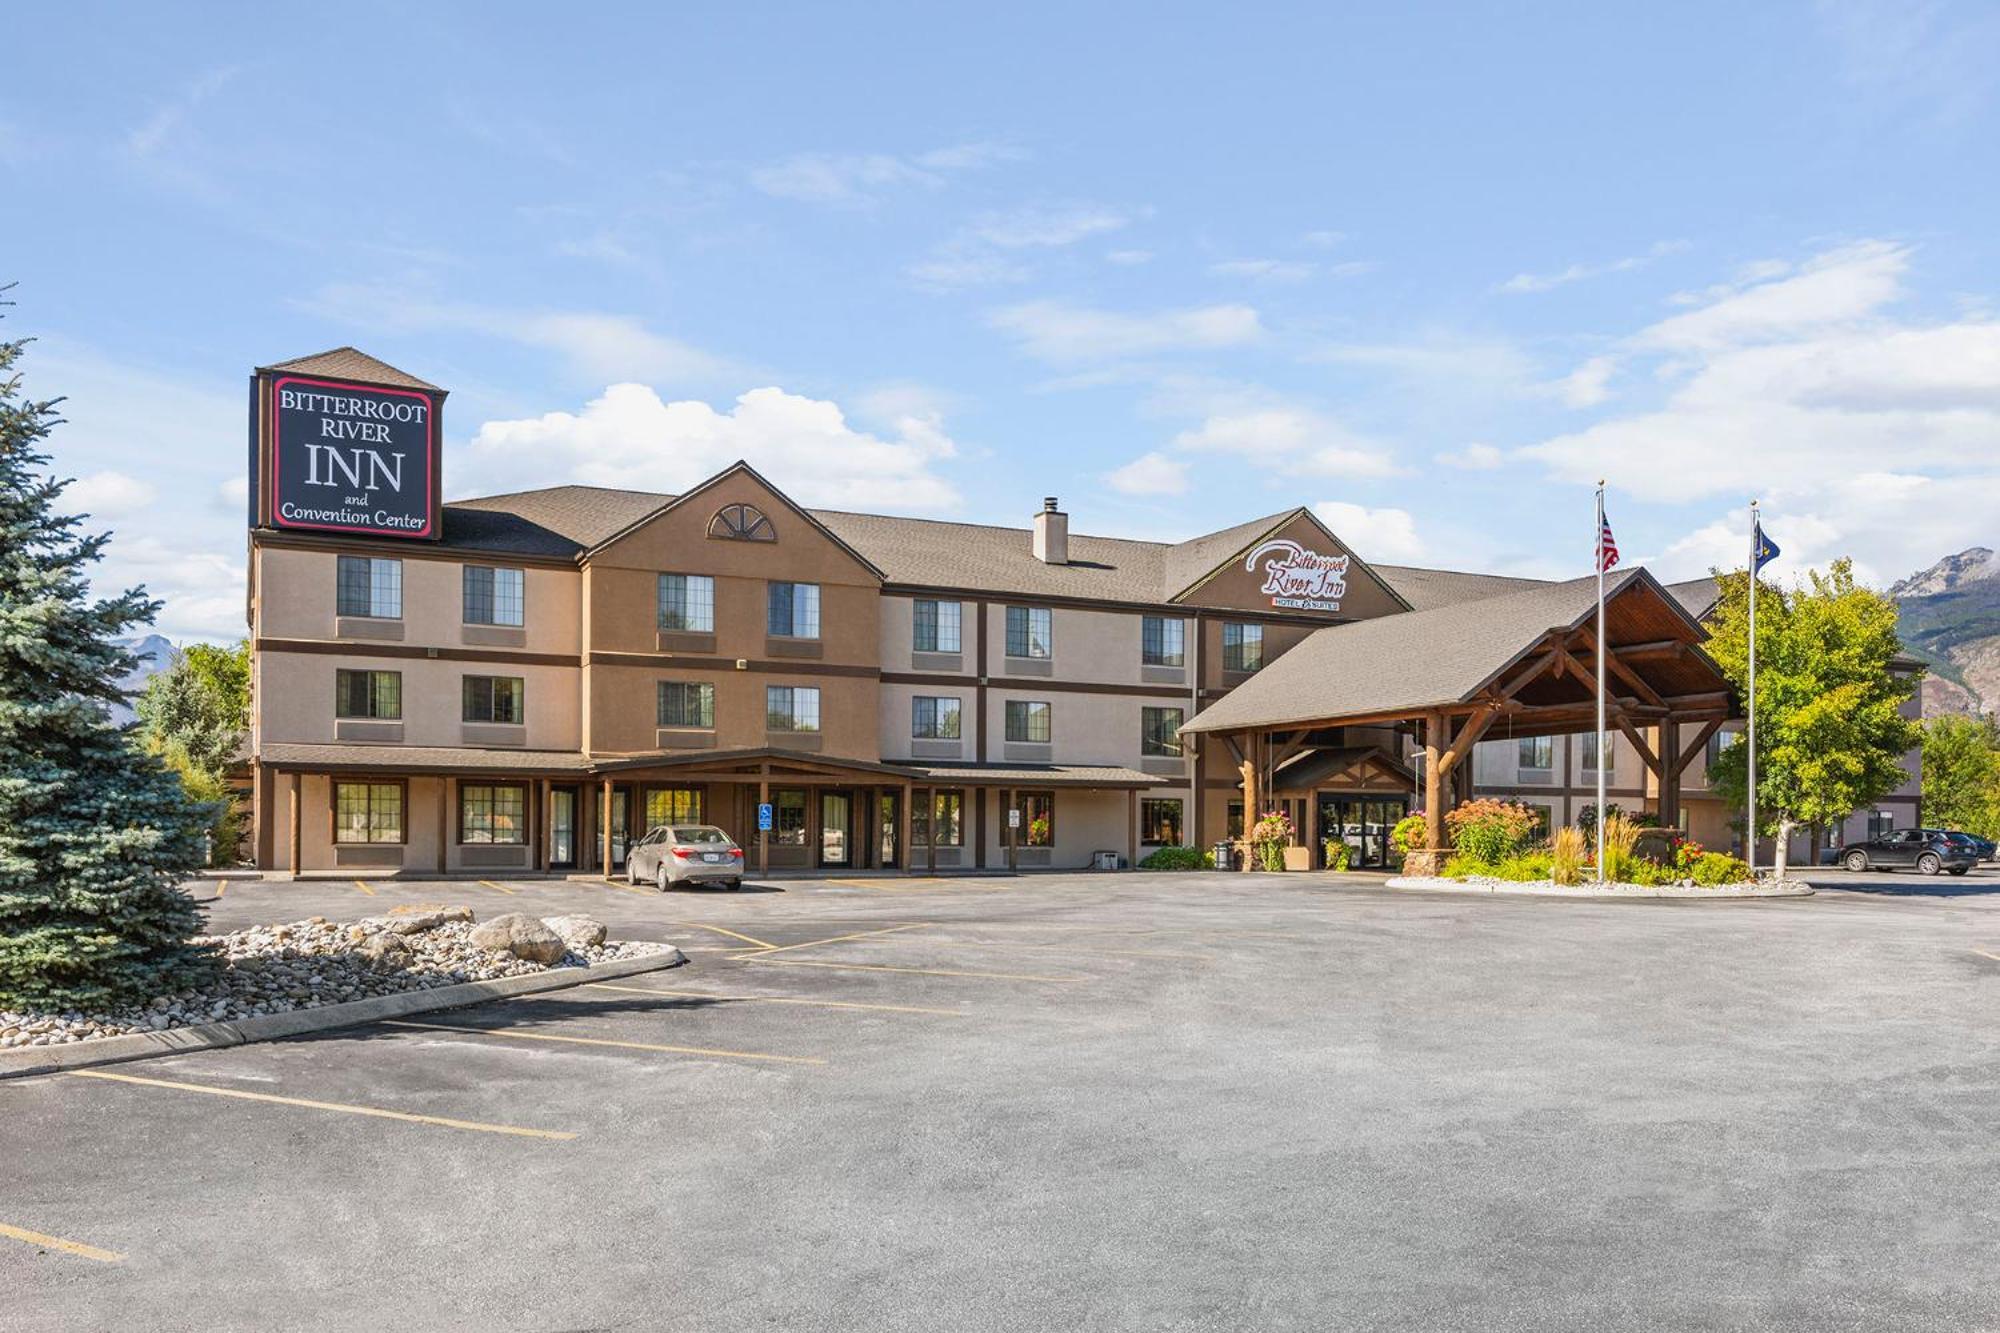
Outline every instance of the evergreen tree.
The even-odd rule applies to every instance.
[[[189,940],[201,927],[200,911],[177,886],[201,865],[209,810],[187,799],[177,778],[112,723],[106,707],[122,698],[119,681],[136,663],[117,641],[153,620],[160,606],[139,589],[93,600],[86,579],[109,537],[80,534],[80,519],[54,510],[67,483],[48,478],[42,444],[60,422],[56,402],[25,399],[17,369],[27,341],[0,341],[0,1005],[88,1010],[135,1001],[184,984],[210,962]]]

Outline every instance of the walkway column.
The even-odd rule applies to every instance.
[[[911,846],[913,823],[914,788],[906,781],[900,788],[897,859],[900,867],[906,875],[914,870]]]
[[[296,879],[301,869],[302,823],[302,780],[299,772],[293,771],[289,779],[289,837],[288,868]]]
[[[1669,718],[1662,721],[1658,726],[1659,792],[1658,810],[1662,824],[1670,829],[1679,829],[1681,802],[1680,728],[1677,720]]]
[[[760,766],[760,779],[758,789],[758,801],[759,805],[757,867],[760,876],[768,874],[768,851],[770,831],[762,827],[761,809],[770,802],[769,767],[767,762]]]
[[[438,840],[437,869],[441,875],[449,871],[448,850],[452,833],[447,824],[452,780],[449,776],[440,777],[437,800],[437,836]]]
[[[540,817],[539,868],[544,874],[552,870],[552,829],[553,825],[552,782],[548,777],[537,780],[538,791],[536,799],[541,811]]]
[[[601,854],[600,872],[605,879],[611,878],[613,870],[612,842],[613,838],[612,812],[613,804],[613,784],[611,779],[607,778],[602,781],[600,796]]]
[[[1435,874],[1443,868],[1448,854],[1445,840],[1448,782],[1441,772],[1443,758],[1447,748],[1444,714],[1435,712],[1425,716],[1423,737],[1426,846],[1421,852],[1411,854],[1406,861],[1406,873],[1418,875]]]
[[[1137,851],[1138,839],[1138,796],[1137,789],[1128,789],[1126,805],[1127,843],[1127,866],[1136,866],[1138,859]]]

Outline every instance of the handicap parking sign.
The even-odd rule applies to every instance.
[[[773,827],[773,806],[769,803],[759,803],[757,817],[757,825],[760,832],[769,832]]]

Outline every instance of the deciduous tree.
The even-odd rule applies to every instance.
[[[1931,719],[1924,727],[1922,746],[1922,818],[1927,825],[1961,830],[1992,838],[2000,829],[2000,731],[1992,719],[1949,714]]]

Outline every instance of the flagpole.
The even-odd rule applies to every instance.
[[[1597,587],[1596,659],[1596,725],[1597,747],[1596,780],[1596,850],[1597,878],[1600,883],[1606,882],[1605,845],[1606,814],[1605,747],[1606,708],[1605,703],[1605,652],[1604,597],[1605,543],[1604,480],[1600,479],[1596,494],[1595,558]]]
[[[1755,871],[1757,833],[1756,814],[1757,808],[1755,742],[1756,679],[1756,638],[1757,569],[1759,537],[1759,501],[1753,498],[1750,506],[1752,525],[1750,541],[1748,607],[1748,665],[1747,784],[1746,862]]]

